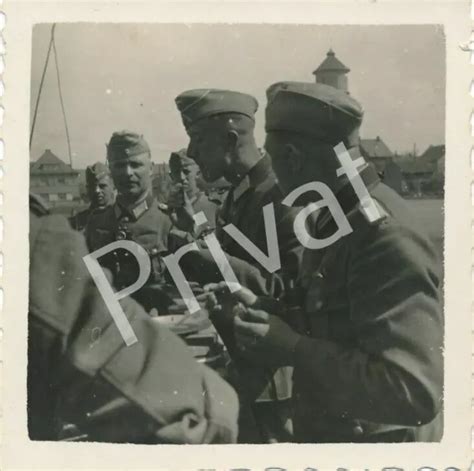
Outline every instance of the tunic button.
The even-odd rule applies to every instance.
[[[127,238],[127,237],[126,233],[122,230],[119,230],[116,236],[117,241],[118,240],[123,240]]]

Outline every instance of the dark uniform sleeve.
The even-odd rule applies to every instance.
[[[332,414],[347,414],[353,418],[383,423],[413,426],[424,424],[433,420],[440,408],[443,384],[442,355],[442,319],[436,258],[428,242],[411,229],[399,226],[393,221],[355,233],[348,237],[347,258],[347,285],[350,304],[350,316],[354,326],[358,346],[351,348],[330,341],[303,337],[296,348],[295,372],[307,384],[317,388],[322,395],[327,397],[328,412]]]
[[[275,207],[275,216],[278,238],[281,268],[275,272],[270,273],[255,260],[249,261],[226,253],[226,257],[238,280],[242,285],[252,290],[258,296],[271,296],[279,299],[285,292],[285,278],[296,279],[304,247],[299,242],[295,235],[293,226],[294,218],[299,209],[289,208],[278,203]],[[188,278],[202,284],[222,281],[223,278],[211,253],[203,242],[198,253],[194,251],[183,256],[181,264],[183,271]],[[268,253],[265,230],[259,231],[259,240],[254,242],[257,247],[264,247],[263,252]],[[252,258],[249,254],[248,258]]]
[[[71,229],[64,218],[51,216],[37,217],[32,215],[30,227],[30,268],[28,396],[30,437],[34,439],[54,439],[51,429],[70,421],[87,439],[104,441],[190,443],[234,442],[236,438],[237,400],[233,389],[212,371],[195,362],[186,346],[179,338],[147,316],[138,304],[131,299],[120,301],[124,311],[139,341],[127,348],[101,296],[86,269],[82,257],[87,253],[83,237]],[[40,422],[45,418],[41,411],[41,402],[49,404],[56,402],[56,407],[47,407],[48,414],[56,414],[48,430],[43,434]],[[45,381],[54,384],[40,387]],[[50,373],[42,378],[45,371]]]

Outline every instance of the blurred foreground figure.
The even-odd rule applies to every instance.
[[[303,185],[319,181],[319,189],[300,193],[300,205],[319,200],[323,207],[309,236],[320,241],[339,233],[340,237],[322,249],[306,249],[296,292],[293,297],[300,305],[261,298],[248,302],[248,295],[238,300],[247,306],[234,320],[237,344],[243,355],[263,365],[290,365],[294,367],[293,422],[296,442],[377,442],[440,441],[442,433],[443,355],[443,324],[440,297],[440,268],[436,253],[404,200],[380,181],[374,169],[359,160],[358,132],[362,119],[362,109],[354,99],[337,89],[320,84],[286,82],[273,85],[267,90],[268,104],[266,110],[266,147],[272,158],[273,167],[284,192],[289,194]],[[357,177],[361,179],[378,213],[367,216],[368,200],[363,206],[352,184]],[[349,181],[344,172],[340,172],[341,142],[350,162],[358,164],[356,172]],[[323,183],[336,197],[336,203],[319,193]],[[344,220],[351,226],[349,231],[342,230]]]
[[[72,216],[70,219],[71,226],[76,230],[83,231],[88,223],[90,215],[94,212],[100,212],[108,206],[113,204],[115,197],[114,190],[114,186],[107,166],[100,162],[87,167],[85,173],[87,194],[90,204],[88,208]]]
[[[126,346],[108,310],[87,271],[82,258],[87,252],[83,237],[71,229],[63,217],[50,215],[38,199],[30,196],[30,271],[28,357],[28,426],[30,438],[34,440],[86,440],[108,442],[154,443],[227,443],[236,441],[238,404],[234,391],[213,371],[196,363],[181,340],[149,317],[136,302],[127,298],[120,303],[139,341],[134,344]]]

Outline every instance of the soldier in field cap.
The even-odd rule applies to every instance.
[[[275,314],[286,309],[280,300],[271,307],[259,309],[262,304],[248,295],[238,294],[242,300],[251,299],[242,315],[235,318],[236,342],[243,355],[258,359],[262,365],[290,365],[294,367],[294,420],[295,440],[301,442],[378,442],[439,441],[441,437],[441,404],[443,389],[443,324],[440,297],[440,266],[437,255],[406,201],[380,181],[375,170],[361,159],[358,149],[358,131],[362,121],[362,110],[358,102],[340,90],[324,85],[311,83],[283,82],[269,87],[266,114],[266,147],[272,158],[273,165],[284,193],[289,193],[305,184],[316,181],[327,185],[337,200],[321,210],[310,233],[313,239],[325,239],[341,229],[341,217],[334,216],[331,207],[339,206],[351,229],[334,242],[319,250],[306,248],[297,286],[304,328],[298,328]],[[307,204],[321,197],[316,190],[302,193],[298,202]],[[362,203],[355,189],[358,177],[370,196]],[[356,173],[347,178],[347,170],[351,164]]]
[[[157,202],[152,193],[151,179],[152,171],[151,151],[143,136],[131,131],[114,132],[107,146],[107,159],[113,181],[117,190],[116,203],[99,214],[91,216],[86,232],[89,249],[94,251],[116,240],[131,240],[142,246],[149,255],[152,263],[152,272],[148,284],[135,294],[137,300],[148,310],[161,307],[161,299],[156,299],[150,286],[163,282],[165,267],[161,257],[168,253],[168,239],[172,223],[166,211],[166,206]],[[120,249],[99,259],[101,263],[112,271],[117,288],[129,287],[138,277],[138,264],[126,251]]]
[[[301,249],[293,230],[293,210],[281,204],[282,195],[271,167],[270,157],[259,149],[254,138],[255,118],[258,104],[255,98],[247,94],[229,90],[209,89],[197,89],[183,92],[175,100],[190,140],[186,154],[199,165],[203,178],[209,183],[223,177],[231,184],[231,188],[218,213],[217,219],[216,236],[241,284],[261,294],[282,295],[286,284],[294,277],[298,266]],[[253,359],[243,360],[235,348],[232,311],[225,310],[213,315],[214,323],[227,345],[239,373],[234,383],[239,390],[242,406],[239,441],[244,442],[270,442],[291,440],[291,424],[289,406],[291,394],[291,369],[256,368]],[[262,209],[271,202],[274,207],[281,263],[285,269],[270,273],[243,247],[222,228],[228,224],[232,224],[253,244],[264,253],[268,253],[267,236]],[[221,281],[221,275],[209,253],[202,249],[183,256],[182,266],[200,267],[195,276],[201,283]],[[249,410],[249,403],[257,423],[252,425],[244,416],[244,412]]]
[[[180,219],[183,218],[183,229],[192,231],[198,238],[215,229],[216,213],[218,206],[215,202],[210,201],[206,194],[199,189],[197,182],[197,176],[199,172],[199,168],[194,160],[187,156],[186,149],[182,149],[171,154],[169,161],[169,172],[172,184],[171,191],[167,203],[172,220],[175,221],[175,225],[180,226]],[[208,223],[195,227],[194,220],[188,217],[201,211],[204,213]]]
[[[108,167],[103,162],[99,162],[87,167],[85,172],[87,196],[90,202],[90,207],[78,213],[70,218],[70,223],[75,230],[83,231],[85,228],[92,212],[97,211],[101,211],[108,206],[113,204],[115,197],[113,184]]]

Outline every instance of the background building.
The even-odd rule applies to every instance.
[[[404,187],[404,193],[414,196],[419,197],[427,195],[441,197],[444,193],[444,183],[445,145],[431,145],[419,156],[409,154],[398,157],[396,161],[402,172]]]
[[[401,156],[395,155],[381,137],[377,136],[376,138],[361,138],[359,142],[360,151],[365,160],[373,165],[385,183],[394,190],[403,195],[416,197],[429,196],[442,196],[444,185],[444,169],[445,145],[430,145],[424,153],[418,157],[415,149],[412,154],[406,154]],[[316,82],[334,87],[344,91],[349,94],[348,74],[351,70],[337,58],[335,53],[331,48],[322,63],[313,71]]]
[[[348,82],[347,73],[351,70],[336,58],[334,51],[331,48],[327,53],[326,59],[320,64],[318,68],[313,71],[313,74],[317,83],[325,84],[348,92]]]
[[[394,154],[380,137],[378,136],[374,139],[360,139],[360,151],[365,160],[372,163],[379,174],[383,179],[384,183],[386,184],[396,191],[401,194],[404,188],[402,171],[398,165],[394,161]]]
[[[48,203],[51,208],[63,208],[66,210],[80,203],[79,178],[79,171],[73,169],[53,153],[50,149],[46,149],[44,153],[40,156],[38,160],[30,164],[30,191],[40,196]]]

